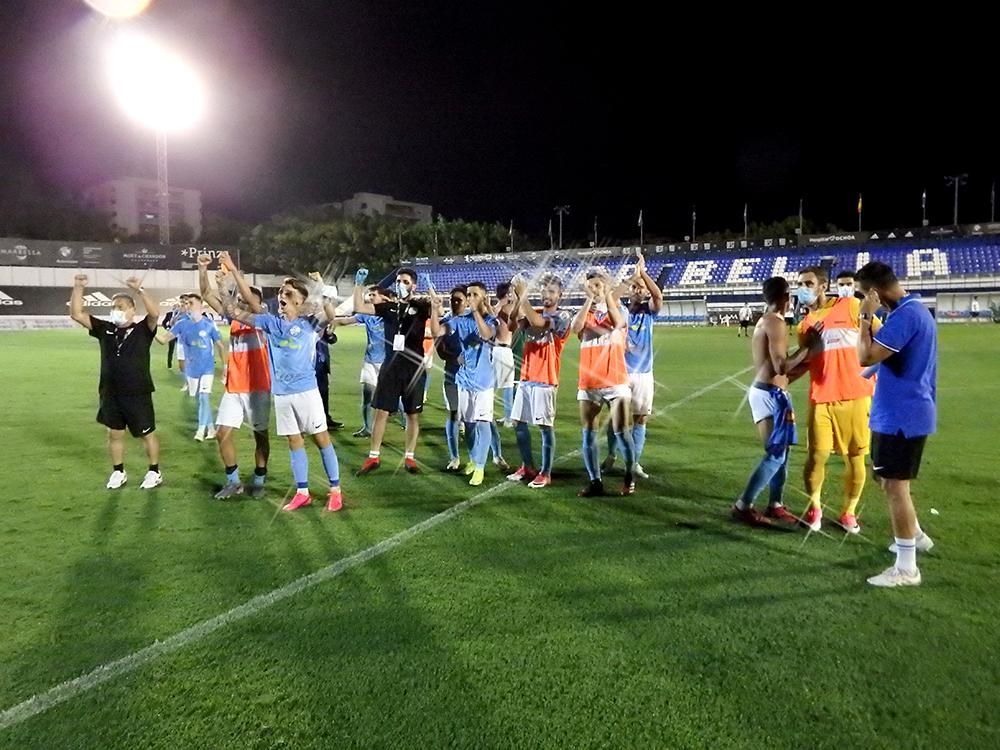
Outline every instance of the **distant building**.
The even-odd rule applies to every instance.
[[[342,203],[343,211],[346,216],[354,216],[361,215],[372,216],[376,215],[411,221],[418,223],[430,223],[433,217],[431,205],[397,200],[391,196],[364,192],[360,192]]]
[[[84,191],[84,199],[88,206],[110,215],[110,228],[128,236],[140,235],[154,239],[158,236],[159,210],[158,186],[156,180],[128,177],[124,177],[91,186]],[[201,191],[170,186],[169,191],[169,210],[171,235],[177,234],[182,223],[190,227],[193,233],[191,240],[198,240],[202,231],[202,208]]]

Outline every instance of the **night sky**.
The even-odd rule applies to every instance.
[[[598,213],[602,239],[633,241],[639,207],[644,210],[647,236],[681,238],[690,231],[691,204],[697,204],[699,232],[742,228],[743,201],[749,201],[751,220],[774,220],[796,213],[803,195],[808,219],[856,228],[857,192],[863,191],[866,229],[919,225],[921,191],[927,187],[930,223],[951,223],[952,196],[943,175],[968,171],[970,178],[960,197],[961,222],[988,220],[991,181],[1000,175],[996,106],[997,68],[993,42],[970,39],[975,23],[946,39],[947,17],[906,21],[934,29],[910,29],[898,19],[858,16],[850,7],[807,8],[775,18],[728,11],[722,5],[670,6],[654,16],[646,5],[516,4],[285,0],[156,0],[136,26],[185,52],[207,79],[210,97],[207,117],[197,129],[171,141],[171,183],[203,190],[206,208],[254,221],[295,205],[341,200],[362,189],[431,204],[446,217],[513,222],[523,231],[544,235],[554,205],[570,204],[566,237],[586,238]],[[4,0],[0,13],[5,42],[0,90],[0,157],[5,168],[28,171],[68,189],[123,174],[155,175],[154,139],[120,113],[106,86],[101,55],[115,29],[77,0]]]

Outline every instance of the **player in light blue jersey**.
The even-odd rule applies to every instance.
[[[214,439],[216,432],[210,399],[214,381],[215,363],[215,353],[219,355],[219,361],[225,362],[225,353],[217,326],[213,320],[204,314],[202,297],[197,294],[187,294],[187,318],[175,323],[170,330],[157,334],[157,341],[163,345],[175,339],[179,341],[185,352],[185,366],[186,384],[189,395],[198,399],[198,427],[193,439],[200,442],[206,439]]]
[[[317,383],[314,361],[318,333],[315,327],[303,314],[308,303],[309,289],[300,279],[286,278],[279,291],[278,303],[279,315],[251,313],[239,308],[231,297],[224,300],[224,308],[229,318],[254,326],[263,332],[267,339],[271,370],[271,382],[278,434],[287,437],[292,471],[296,484],[296,494],[282,509],[291,512],[312,503],[308,488],[308,462],[303,435],[309,434],[318,448],[329,480],[327,511],[339,511],[343,505],[339,477],[339,461],[327,429],[326,415]],[[221,253],[219,262],[232,276],[242,297],[247,300],[253,293],[227,253]],[[328,321],[332,318],[332,307],[328,303],[325,308]]]
[[[467,285],[466,299],[467,307],[463,314],[452,316],[442,323],[438,319],[441,303],[437,295],[432,293],[433,314],[431,320],[431,333],[436,337],[454,333],[461,347],[463,360],[455,376],[458,388],[458,410],[460,419],[466,423],[466,438],[470,453],[470,461],[463,472],[470,477],[469,485],[478,486],[483,482],[485,465],[491,441],[491,426],[493,421],[494,379],[492,356],[492,341],[496,334],[497,321],[489,306],[489,295],[483,282],[474,282]]]
[[[652,412],[654,386],[652,333],[654,323],[662,307],[663,295],[655,280],[647,274],[644,256],[639,253],[635,273],[628,283],[629,304],[628,309],[628,333],[625,360],[632,400],[631,432],[635,450],[635,463],[633,470],[637,477],[645,479],[649,476],[639,463],[646,440],[647,421]],[[608,455],[601,467],[606,473],[614,466],[618,444],[609,419],[608,426]]]

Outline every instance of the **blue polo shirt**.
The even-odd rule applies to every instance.
[[[933,317],[917,296],[911,294],[902,298],[896,308],[890,311],[883,326],[874,337],[874,341],[893,352],[880,366],[870,414],[871,431],[892,435],[902,432],[906,438],[930,435],[936,431],[936,364],[937,360],[936,325]]]

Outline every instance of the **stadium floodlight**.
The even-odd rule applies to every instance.
[[[156,133],[159,239],[161,244],[169,244],[169,196],[167,162],[167,134],[186,131],[195,125],[203,114],[205,103],[205,91],[202,81],[193,68],[180,57],[143,36],[128,33],[118,36],[110,48],[108,56],[108,71],[113,93],[126,115]]]

